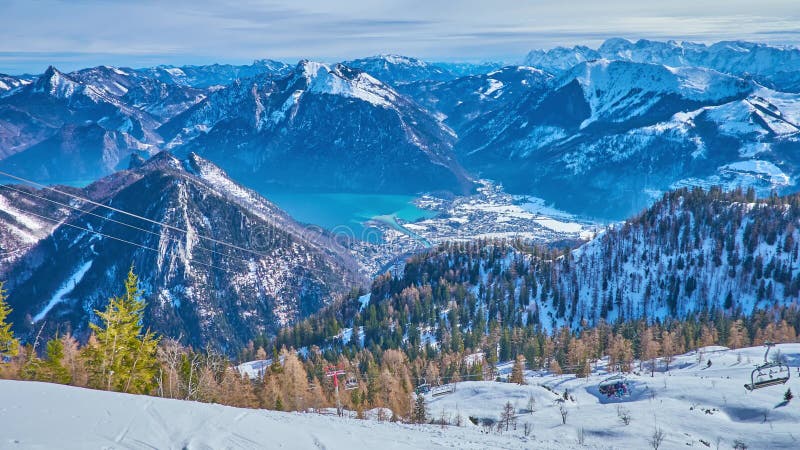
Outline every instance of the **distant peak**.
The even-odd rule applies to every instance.
[[[170,151],[163,150],[150,158],[140,167],[147,170],[153,170],[172,169],[183,170],[183,167],[180,162]]]
[[[330,71],[330,66],[324,63],[307,60],[302,60],[298,62],[296,69],[297,72],[306,76],[307,77],[313,78],[320,74],[321,71],[328,72]]]
[[[402,64],[420,66],[424,66],[428,64],[417,58],[394,54],[382,54],[377,56],[377,58],[383,59],[390,63],[395,64]]]
[[[51,95],[63,98],[71,96],[79,86],[79,83],[74,80],[51,65],[47,69],[36,81],[34,87],[34,92],[45,92]]]
[[[51,77],[54,75],[62,73],[54,66],[50,64],[47,69],[45,71],[42,76],[45,77]]]

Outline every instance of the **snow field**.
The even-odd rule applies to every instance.
[[[735,440],[739,439],[751,449],[800,449],[800,405],[796,399],[787,404],[782,403],[784,392],[790,387],[795,394],[800,392],[800,344],[783,344],[775,347],[771,353],[780,351],[792,368],[792,377],[788,383],[751,392],[744,388],[755,365],[763,362],[764,347],[730,350],[720,346],[701,349],[702,361],[698,363],[698,352],[675,357],[666,373],[662,362],[652,378],[648,370],[627,376],[634,389],[630,397],[608,399],[598,391],[597,385],[609,375],[602,360],[589,378],[578,379],[571,375],[556,376],[543,373],[527,372],[527,386],[490,382],[460,382],[454,394],[434,399],[429,397],[428,410],[432,417],[463,415],[465,427],[483,428],[467,420],[468,416],[498,420],[507,400],[516,406],[517,413],[517,430],[506,433],[523,435],[525,422],[533,426],[529,437],[535,441],[567,448],[578,445],[578,434],[583,428],[584,448],[609,449],[640,449],[651,448],[648,442],[657,426],[666,433],[661,449],[674,449],[691,447],[712,448],[732,448]],[[562,402],[568,411],[567,424],[562,424],[559,406],[565,389],[573,400]],[[626,426],[619,417],[617,407],[629,412],[631,420]],[[525,411],[531,396],[536,400],[533,414]],[[707,367],[709,358],[713,365]]]

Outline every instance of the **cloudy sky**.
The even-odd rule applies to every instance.
[[[730,39],[743,39],[790,45],[800,45],[800,8],[797,0],[547,0],[384,0],[380,1],[328,0],[267,1],[253,0],[5,0],[0,11],[0,73],[38,73],[51,63],[64,70],[102,64],[138,67],[159,64],[201,64],[213,62],[246,63],[258,58],[273,58],[291,62],[304,58],[332,61],[381,53],[399,53],[427,59],[473,61],[488,60],[519,61],[529,49],[580,44],[595,46],[609,37],[691,40],[705,42]]]

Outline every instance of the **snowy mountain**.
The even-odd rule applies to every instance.
[[[155,77],[150,73],[137,71],[129,68],[120,68],[105,66],[84,69],[70,73],[70,77],[82,83],[99,89],[107,95],[115,97],[126,104],[147,112],[160,122],[164,122],[205,98],[205,90],[181,84],[164,82]]]
[[[238,79],[242,79],[265,75],[281,76],[290,72],[292,67],[282,62],[266,59],[255,61],[249,65],[212,64],[208,65],[164,66],[159,66],[150,68],[136,69],[139,73],[149,78],[153,78],[168,84],[204,89],[228,85]]]
[[[63,142],[78,138],[73,130],[84,128],[88,130],[95,126],[118,136],[130,143],[130,150],[152,150],[160,140],[156,132],[158,121],[148,113],[130,105],[103,89],[91,84],[85,84],[51,66],[46,72],[33,82],[22,87],[0,99],[0,165],[7,167],[5,158],[16,155],[16,166],[34,166],[41,163],[42,152],[34,148],[38,143],[56,149],[62,149],[61,145],[46,141],[51,138]],[[88,172],[101,172],[108,163],[88,156],[80,162],[91,167]],[[75,151],[79,153],[83,143],[74,140]],[[60,170],[69,171],[70,167],[65,164]],[[47,158],[56,158],[57,154],[47,154]],[[87,147],[96,147],[95,143],[89,142]],[[34,149],[30,155],[25,151]],[[113,147],[105,151],[114,152]],[[39,179],[46,182],[51,179]],[[112,141],[120,142],[115,137]]]
[[[403,193],[439,189],[462,192],[472,187],[468,176],[455,159],[452,149],[455,137],[451,130],[437,121],[415,103],[367,73],[338,64],[333,66],[302,60],[289,76],[278,79],[268,76],[237,82],[224,89],[214,92],[205,100],[158,129],[174,151],[180,154],[193,151],[219,164],[240,182],[257,189],[272,186],[324,191]]]
[[[499,180],[512,192],[532,193],[568,211],[619,220],[649,205],[662,192],[681,185],[755,186],[762,195],[776,189],[780,192],[794,191],[795,153],[800,143],[797,128],[797,96],[765,89],[750,81],[702,68],[674,68],[654,64],[599,60],[581,63],[562,73],[552,90],[528,94],[518,102],[486,115],[460,132],[457,153],[466,167],[486,177]]]
[[[603,59],[659,64],[674,67],[703,67],[726,73],[752,78],[765,86],[788,92],[800,92],[800,49],[792,47],[778,47],[764,44],[741,41],[723,41],[708,46],[704,44],[672,41],[661,42],[642,39],[634,42],[618,38],[606,40],[597,50],[582,46],[570,48],[559,47],[548,50],[535,50],[530,52],[525,59],[525,64],[555,72],[567,70],[581,62]]]
[[[17,331],[24,337],[44,327],[47,335],[68,327],[81,336],[93,311],[102,307],[110,296],[118,294],[131,263],[143,281],[147,306],[147,325],[162,334],[181,338],[200,349],[207,344],[232,353],[257,335],[275,330],[313,312],[360,280],[355,262],[325,235],[311,234],[271,203],[230,180],[222,170],[193,154],[184,161],[162,152],[133,170],[118,172],[78,191],[80,196],[118,209],[106,209],[77,198],[45,190],[1,198],[14,207],[1,215],[3,234],[18,236],[2,245],[4,250],[14,251],[13,245],[34,246],[10,265],[0,268],[7,283]],[[47,222],[59,222],[57,227],[44,228]],[[124,211],[143,217],[139,219],[120,212]]]
[[[107,446],[170,448],[231,448],[252,450],[277,447],[292,449],[320,448],[345,450],[357,445],[367,448],[382,448],[402,450],[449,446],[476,450],[490,448],[522,449],[528,447],[532,440],[498,434],[486,436],[477,428],[444,430],[438,426],[424,426],[337,417],[333,415],[307,414],[260,410],[91,390],[45,383],[0,380],[0,394],[4,399],[4,407],[0,412],[0,418],[9,425],[9,431],[3,435],[3,443],[24,448],[60,448],[65,450],[108,447]],[[566,448],[556,443],[547,442],[541,449],[552,450]],[[35,424],[47,427],[51,432],[43,433]]]
[[[451,80],[457,77],[453,72],[437,64],[426,62],[416,58],[397,55],[379,55],[371,57],[342,62],[344,66],[361,70],[386,83],[396,87],[412,82],[423,81],[444,81]]]
[[[551,75],[533,67],[509,66],[483,74],[471,75],[445,81],[425,80],[403,84],[397,89],[429,110],[440,114],[440,118],[449,126],[458,132],[467,124],[479,123],[482,115],[515,103],[530,93],[540,93],[548,88],[553,79]]]
[[[512,66],[486,72],[492,65],[433,63],[397,55],[381,55],[332,65],[304,61],[293,67],[266,59],[249,65],[165,66],[135,70],[102,66],[64,74],[52,68],[32,82],[26,77],[5,77],[0,95],[0,169],[38,177],[38,181],[85,184],[128,164],[131,155],[148,156],[166,148],[184,157],[192,151],[220,165],[237,180],[262,192],[288,190],[363,193],[471,192],[475,178],[491,179],[513,195],[533,195],[563,211],[602,220],[620,220],[648,206],[665,191],[682,186],[755,187],[758,194],[796,192],[800,143],[800,95],[793,86],[800,50],[743,42],[722,42],[713,45],[610,39],[597,49],[579,47],[530,52],[526,66]]]
[[[0,97],[7,95],[11,92],[20,87],[30,83],[32,81],[24,77],[18,77],[4,74],[0,74]]]

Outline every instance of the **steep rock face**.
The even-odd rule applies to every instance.
[[[34,191],[37,195],[93,213],[81,212],[59,205],[64,222],[5,270],[17,331],[25,336],[44,326],[48,333],[69,327],[84,337],[93,309],[102,308],[108,297],[119,293],[124,275],[132,263],[141,278],[148,306],[146,324],[163,335],[179,337],[196,346],[211,345],[231,353],[257,335],[271,332],[317,310],[360,280],[354,260],[324,235],[316,235],[295,223],[274,205],[230,180],[222,170],[193,154],[183,161],[163,152],[137,168],[111,175],[79,191],[82,196],[147,219],[143,220],[49,191]],[[22,214],[36,210],[15,202]],[[16,224],[6,220],[1,228],[8,229]],[[40,214],[55,219],[51,211]]]
[[[236,83],[211,95],[207,99],[163,126],[159,129],[178,154],[193,151],[217,162],[239,181],[258,189],[269,186],[328,191],[403,193],[442,189],[465,193],[472,184],[452,153],[455,134],[414,103],[368,74],[342,65],[330,66],[303,60],[289,76],[283,78],[263,77]]]

